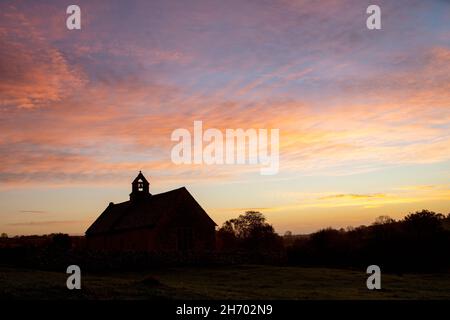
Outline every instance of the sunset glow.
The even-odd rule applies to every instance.
[[[446,1],[377,1],[383,10],[383,30],[368,30],[365,23],[368,1],[331,0],[327,1],[280,0],[276,1],[91,1],[76,1],[82,9],[83,22],[81,31],[67,30],[65,5],[57,1],[1,1],[0,6],[0,231],[9,235],[60,232],[81,235],[110,202],[126,201],[134,178],[141,169],[150,183],[150,192],[154,194],[185,186],[218,225],[250,209],[263,212],[278,232],[309,233],[328,226],[337,228],[372,223],[380,214],[399,219],[411,211],[426,209],[444,213],[450,213],[450,4]],[[204,129],[251,128],[279,129],[280,153],[278,174],[268,176],[260,175],[260,166],[236,165],[174,164],[171,160],[171,133],[178,128],[192,128],[194,121],[202,121]]]

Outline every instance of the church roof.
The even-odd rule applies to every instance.
[[[201,207],[188,191],[185,187],[184,187],[167,192],[153,195],[141,201],[128,201],[116,204],[111,203],[90,227],[86,230],[86,235],[90,235],[115,232],[124,230],[151,227],[157,225],[161,218],[166,215],[169,216],[177,211],[189,208],[201,217],[205,219],[211,224],[216,225],[214,222]]]
[[[133,183],[137,183],[140,180],[146,183],[148,183],[147,179],[144,176],[140,170],[139,173],[135,179],[134,179]]]

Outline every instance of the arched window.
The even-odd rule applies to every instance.
[[[144,185],[142,179],[139,179],[138,182],[137,187],[138,185],[138,191],[140,191],[140,192],[144,190]]]

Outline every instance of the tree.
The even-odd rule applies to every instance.
[[[376,218],[374,223],[372,224],[375,225],[383,225],[393,223],[396,221],[390,217],[386,215],[383,215]]]
[[[51,239],[50,248],[57,251],[65,251],[70,249],[72,244],[70,236],[68,234],[56,233],[58,234],[53,234],[51,235]]]
[[[227,220],[217,232],[217,247],[220,249],[230,250],[234,250],[237,249],[238,245],[238,240],[235,233],[233,224],[232,220]]]
[[[266,218],[262,213],[255,211],[248,211],[238,216],[240,217],[226,221],[218,231],[219,241],[223,242],[223,246],[228,248],[233,247],[238,247],[248,249],[266,249],[271,248],[278,242],[278,237],[275,232],[273,226],[266,222]]]
[[[444,215],[427,210],[423,210],[408,214],[404,219],[405,223],[409,226],[414,229],[420,229],[426,231],[436,231],[441,229],[442,225],[441,223],[445,217]]]
[[[225,223],[227,229],[232,230],[236,237],[242,239],[257,238],[265,235],[266,234],[273,234],[274,230],[272,226],[266,222],[266,219],[262,213],[255,211],[247,211],[236,219],[229,220]]]

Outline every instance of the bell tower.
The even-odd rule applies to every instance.
[[[133,180],[132,185],[132,191],[130,194],[130,201],[134,201],[147,198],[151,196],[150,192],[149,191],[149,183],[140,170],[139,173],[137,177]]]

